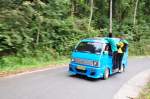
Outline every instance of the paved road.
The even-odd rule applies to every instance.
[[[47,70],[45,71],[22,75],[9,78],[0,78],[0,99],[112,99],[114,95],[119,89],[123,84],[135,75],[147,69],[150,69],[150,58],[140,58],[136,59],[130,59],[129,62],[129,67],[127,68],[125,73],[113,75],[107,80],[101,80],[103,79],[95,80],[90,80],[84,77],[72,77],[68,76],[67,69],[67,67],[57,69]]]

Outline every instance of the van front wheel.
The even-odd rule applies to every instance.
[[[104,81],[105,80],[109,78],[109,70],[110,69],[106,68],[104,74],[103,79],[104,77]]]

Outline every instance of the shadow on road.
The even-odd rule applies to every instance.
[[[102,78],[94,79],[95,78],[90,78],[86,76],[80,75],[69,75],[69,77],[73,77],[72,78],[85,80],[95,82],[100,80],[104,80]]]
[[[99,78],[95,79],[96,78],[90,78],[86,76],[77,74],[78,75],[67,75],[70,77],[77,79],[85,80],[94,82],[101,81],[101,80],[104,81],[104,79],[103,78]],[[111,75],[110,75],[108,79],[107,80],[112,78],[116,75],[122,74],[120,73],[115,73]]]

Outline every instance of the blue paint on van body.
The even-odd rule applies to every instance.
[[[106,37],[104,38],[90,38],[84,39],[79,42],[75,48],[75,50],[73,50],[71,57],[72,59],[69,65],[69,73],[72,75],[77,75],[75,74],[84,75],[91,78],[103,78],[104,74],[106,68],[108,68],[110,72],[110,75],[113,74],[112,69],[112,55],[106,54],[104,54],[104,49],[106,45],[107,44],[109,43],[107,42]],[[92,53],[76,51],[76,49],[79,45],[82,42],[98,42],[102,44],[102,48],[101,52],[97,54],[98,53]],[[122,64],[124,67],[125,68],[127,67],[128,51],[128,49],[124,54],[122,62]],[[120,40],[119,38],[111,38],[114,39],[115,43],[117,44]]]

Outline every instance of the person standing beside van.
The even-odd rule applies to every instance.
[[[123,53],[124,53],[122,49],[124,45],[125,44],[121,41],[117,44],[118,48],[117,59],[117,66],[119,67],[119,71],[120,73],[122,63]]]
[[[126,40],[124,39],[122,38],[124,37],[120,37],[120,40],[118,44],[117,45],[118,49],[117,53],[118,51],[117,56],[117,65],[119,68],[119,72],[121,72],[122,58],[123,60],[124,53],[126,50],[128,44]]]
[[[112,37],[112,35],[113,34],[109,33],[109,37],[107,38],[106,39],[110,45],[111,47],[112,53],[112,57],[113,67],[113,71],[117,71],[118,68],[117,63],[117,52],[118,54],[117,50],[118,52],[117,45]]]

